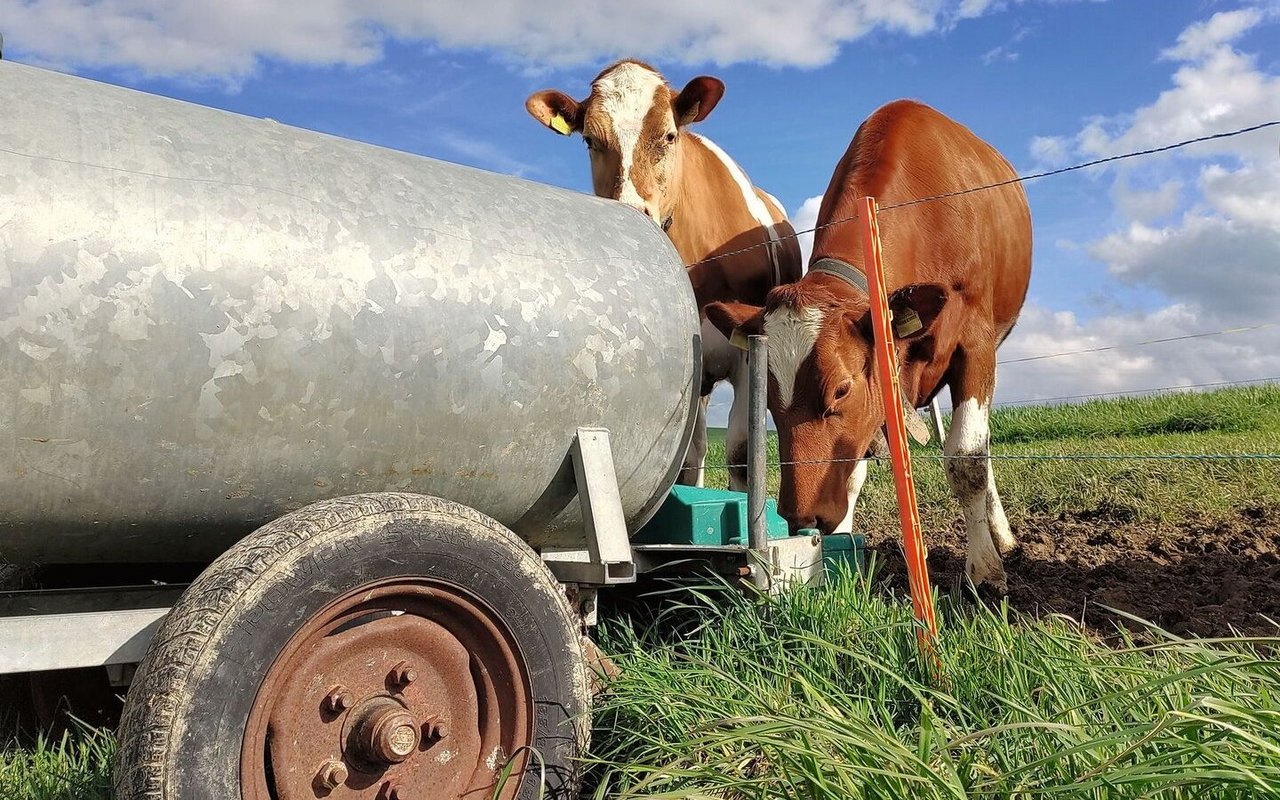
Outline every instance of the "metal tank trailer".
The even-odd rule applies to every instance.
[[[818,536],[789,536],[754,478],[752,537],[745,494],[673,486],[691,435],[700,382],[698,317],[683,266],[663,233],[632,209],[595,197],[2,61],[0,65],[0,522],[0,563],[37,570],[37,587],[0,592],[0,674],[103,667],[128,692],[119,732],[119,798],[456,798],[490,794],[504,768],[514,766],[499,797],[572,796],[589,727],[588,639],[597,589],[697,563],[762,583],[797,575],[820,580],[823,554]],[[857,550],[830,539],[827,558]]]

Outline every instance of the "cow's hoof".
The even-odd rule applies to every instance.
[[[966,564],[966,571],[975,589],[979,592],[980,596],[984,593],[991,593],[1000,598],[1008,594],[1007,578],[1003,567],[998,561],[993,564],[986,564],[969,559]]]
[[[992,525],[990,529],[993,542],[998,552],[1002,556],[1007,556],[1013,553],[1018,547],[1019,543],[1007,526]]]

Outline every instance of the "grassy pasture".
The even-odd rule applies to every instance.
[[[1242,509],[1280,506],[1280,461],[1125,460],[1131,455],[1280,453],[1280,386],[1255,386],[1211,392],[1100,400],[1075,405],[998,407],[992,414],[992,452],[996,455],[995,476],[1009,519],[1015,525],[1035,518],[1065,516],[1103,521],[1181,524],[1235,515]],[[924,529],[948,528],[960,513],[948,490],[936,438],[921,446],[912,442],[913,468]],[[898,510],[888,463],[873,466],[858,505],[856,525],[868,531],[895,529]],[[709,431],[708,465],[724,465],[723,430]],[[708,469],[708,485],[727,486],[726,470]],[[772,470],[769,491],[776,496],[778,471]],[[777,462],[776,439],[770,438],[770,461]]]
[[[596,711],[594,797],[847,800],[851,798],[1239,798],[1280,796],[1280,667],[1273,640],[1184,641],[1149,630],[1139,642],[1126,635],[1109,647],[1063,617],[1022,618],[1002,608],[962,606],[943,598],[940,605],[940,674],[928,672],[917,657],[909,604],[887,598],[867,583],[847,580],[824,590],[795,592],[761,610],[727,592],[712,590],[654,612],[608,621],[602,639],[622,673]]]
[[[1280,638],[1199,638],[1178,636],[1137,623],[1056,613],[1036,595],[993,606],[970,603],[939,582],[942,678],[923,670],[916,656],[910,612],[893,573],[896,510],[888,466],[873,467],[856,519],[871,539],[884,581],[843,580],[760,606],[715,587],[658,596],[645,603],[616,603],[597,634],[623,673],[597,705],[588,797],[754,798],[1280,798]],[[1186,606],[1187,618],[1219,624],[1230,605],[1197,608],[1206,590],[1251,577],[1258,592],[1239,600],[1261,631],[1277,632],[1257,611],[1280,583],[1280,465],[1273,461],[1091,459],[1080,456],[1280,452],[1280,387],[1252,387],[1208,393],[1092,402],[1076,406],[1000,408],[993,418],[993,453],[1071,458],[997,460],[995,474],[1011,520],[1029,553],[1011,564],[1011,588],[1055,577],[1065,587],[1088,579],[1106,590],[1143,578],[1141,595]],[[11,746],[0,753],[0,799],[96,800],[109,797],[110,733],[101,732]],[[922,517],[931,549],[930,567],[942,576],[959,543],[959,511],[949,494],[934,442],[914,448]],[[1069,569],[1105,550],[1113,560],[1089,571]],[[709,463],[724,463],[722,440],[713,440]],[[710,471],[710,485],[726,483],[724,470]],[[1177,591],[1195,576],[1208,583]]]

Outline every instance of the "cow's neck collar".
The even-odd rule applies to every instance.
[[[808,273],[818,272],[835,277],[850,286],[869,296],[868,280],[863,272],[856,266],[832,257],[823,257],[809,265]]]

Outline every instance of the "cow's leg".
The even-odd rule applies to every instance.
[[[987,466],[987,498],[988,520],[994,545],[1002,555],[1008,555],[1016,548],[1017,542],[1011,531],[1002,503],[995,484],[993,471],[989,460]]]
[[[746,353],[741,353],[733,367],[730,378],[733,388],[733,399],[729,413],[725,445],[726,460],[729,465],[729,486],[730,490],[743,492],[747,491],[748,473],[746,466],[748,457],[749,417],[749,380],[748,359]]]
[[[1013,551],[1017,545],[1006,516],[1001,499],[997,490],[994,478],[994,471],[988,458],[987,465],[987,500],[988,522],[994,543],[999,553],[1006,556]],[[994,396],[994,372],[993,381],[992,396]]]
[[[1007,527],[992,481],[989,458],[989,420],[990,398],[989,388],[979,392],[971,391],[962,380],[952,387],[953,421],[944,446],[948,482],[960,505],[965,519],[967,538],[966,571],[975,585],[987,584],[1002,592],[1007,589],[1005,573],[996,544],[996,534],[992,526],[994,512],[998,509],[999,520]]]
[[[682,485],[703,487],[705,479],[705,460],[707,448],[706,421],[706,412],[709,399],[709,395],[704,395],[700,400],[696,414],[693,434],[686,454],[678,481]]]
[[[836,533],[853,533],[853,518],[855,505],[867,477],[868,460],[862,460],[857,463],[849,480],[848,487],[848,506],[844,517],[834,531]]]

